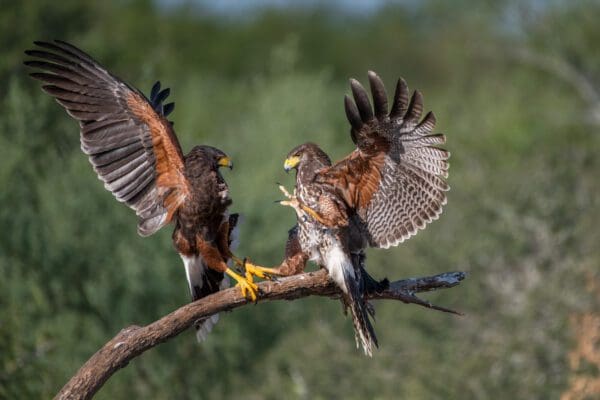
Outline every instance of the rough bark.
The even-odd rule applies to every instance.
[[[184,306],[145,327],[131,326],[122,330],[90,358],[69,381],[56,396],[55,399],[90,399],[117,370],[124,367],[134,358],[151,348],[177,335],[192,326],[197,320],[222,311],[231,310],[249,303],[247,299],[243,298],[237,288],[232,288],[214,294]],[[321,270],[272,281],[259,283],[260,295],[258,302],[274,300],[292,300],[313,295],[336,298],[340,294],[340,290],[329,278],[325,270]],[[460,315],[458,312],[442,307],[435,306],[417,297],[415,293],[423,292],[452,287],[457,285],[467,276],[462,272],[449,272],[429,277],[415,278],[401,280],[390,283],[389,289],[372,295],[371,299],[388,299],[397,300]]]

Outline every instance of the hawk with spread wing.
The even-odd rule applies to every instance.
[[[114,76],[83,51],[68,43],[58,40],[53,43],[35,42],[39,49],[24,52],[35,59],[24,62],[28,66],[44,71],[31,73],[32,77],[43,82],[42,89],[53,97],[80,125],[81,148],[88,157],[99,178],[116,198],[134,210],[139,218],[138,233],[142,236],[149,236],[170,222],[174,222],[173,243],[184,262],[192,300],[197,300],[228,286],[225,273],[236,281],[244,295],[256,300],[257,287],[251,275],[263,276],[269,271],[244,262],[233,255],[230,248],[233,232],[238,220],[237,214],[228,214],[228,208],[231,204],[228,187],[218,167],[232,167],[229,157],[219,149],[204,145],[194,147],[185,157],[173,128],[173,123],[166,118],[174,107],[173,103],[163,105],[170,89],[160,90],[160,83],[155,83],[149,100],[138,90]],[[199,340],[203,338],[218,318],[214,316],[197,324]],[[230,269],[227,264],[230,259],[247,270],[245,277]]]
[[[368,275],[364,268],[364,251],[368,246],[380,248],[395,246],[414,235],[441,214],[446,199],[449,152],[436,146],[445,144],[445,135],[432,133],[436,119],[431,111],[421,120],[423,105],[422,96],[417,90],[410,99],[407,85],[401,78],[398,83],[390,112],[384,84],[375,72],[368,73],[374,108],[370,103],[368,94],[358,81],[351,79],[352,98],[345,96],[345,111],[351,126],[351,137],[357,148],[345,158],[332,165],[328,156],[315,144],[307,143],[294,148],[288,155],[284,164],[286,171],[296,168],[296,186],[292,195],[280,188],[289,199],[280,203],[294,207],[296,211],[298,226],[290,231],[285,259],[279,269],[283,274],[301,271],[309,259],[326,268],[332,278],[342,290],[344,304],[350,310],[356,333],[357,344],[361,344],[366,354],[371,355],[373,346],[377,347],[377,339],[369,317],[374,311],[365,299],[365,294],[372,290],[380,290],[387,284],[386,280],[378,282]]]

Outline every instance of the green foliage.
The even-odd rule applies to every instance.
[[[135,216],[105,191],[79,150],[77,125],[26,76],[22,52],[35,39],[65,38],[89,51],[117,75],[147,92],[156,78],[173,90],[175,128],[186,151],[199,142],[220,147],[232,157],[236,169],[224,172],[231,187],[235,210],[245,214],[240,253],[266,265],[280,262],[287,230],[294,222],[293,213],[272,203],[281,196],[274,182],[292,186],[292,177],[283,174],[282,159],[294,145],[311,140],[318,143],[336,160],[352,150],[341,102],[349,75],[365,81],[367,68],[379,71],[390,89],[399,75],[424,93],[427,109],[434,109],[452,155],[449,202],[441,219],[397,249],[369,251],[369,268],[374,275],[396,278],[455,270],[467,270],[471,276],[458,288],[428,296],[432,301],[466,311],[467,317],[458,318],[399,303],[377,303],[377,329],[382,346],[370,360],[355,349],[350,320],[344,318],[338,302],[315,299],[259,305],[224,314],[208,341],[199,346],[190,331],[142,355],[108,381],[97,398],[324,399],[334,398],[537,399],[556,398],[565,390],[569,375],[566,356],[571,345],[568,317],[590,303],[583,274],[599,266],[599,129],[586,120],[587,99],[548,71],[525,65],[510,57],[512,47],[524,45],[544,54],[563,56],[590,78],[598,77],[599,55],[593,51],[600,31],[596,23],[600,11],[594,2],[557,2],[525,15],[516,22],[508,18],[521,4],[463,1],[452,4],[431,0],[420,6],[390,6],[369,18],[349,17],[325,9],[268,11],[243,21],[214,18],[199,9],[161,10],[148,1],[100,3],[35,1],[5,5],[0,12],[0,87],[5,95],[0,100],[0,369],[0,398],[50,398],[88,357],[120,329],[131,324],[147,324],[190,300],[180,259],[172,249],[169,228],[145,240],[135,235]],[[548,35],[557,28],[571,39],[553,42]]]

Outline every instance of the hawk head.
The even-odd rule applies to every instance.
[[[203,145],[196,146],[185,156],[186,171],[216,170],[220,167],[227,167],[232,169],[233,165],[230,158],[222,151],[214,147]]]
[[[289,152],[284,163],[284,168],[287,173],[292,169],[296,169],[297,173],[297,182],[307,182],[313,178],[317,171],[325,167],[331,166],[331,161],[327,154],[314,143],[306,143],[296,147]]]
[[[292,169],[296,169],[300,173],[304,171],[311,171],[315,172],[319,169],[325,167],[330,166],[331,162],[327,154],[314,143],[306,143],[296,147],[289,152],[284,163],[284,168],[287,173]]]

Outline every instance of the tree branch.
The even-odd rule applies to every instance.
[[[239,289],[231,288],[216,293],[182,307],[145,327],[131,326],[122,330],[89,359],[60,391],[54,399],[90,399],[117,370],[124,367],[134,358],[151,348],[179,334],[193,325],[195,321],[219,312],[235,309],[250,302],[241,296]],[[283,299],[291,300],[314,295],[328,297],[339,297],[341,291],[329,278],[326,271],[322,270],[293,276],[274,281],[268,281],[259,283],[260,295],[258,302]],[[457,314],[461,313],[442,307],[435,306],[417,297],[416,293],[448,288],[458,285],[467,275],[462,272],[449,272],[429,277],[405,279],[390,283],[388,290],[368,296],[373,299],[390,299],[415,304],[442,311]]]

